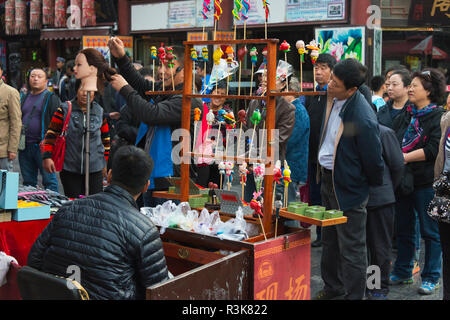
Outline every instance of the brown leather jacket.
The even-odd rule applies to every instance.
[[[0,78],[0,158],[8,158],[8,152],[17,153],[18,149],[20,135],[22,124],[22,116],[20,102],[20,94],[16,89],[6,84]]]

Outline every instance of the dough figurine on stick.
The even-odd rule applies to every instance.
[[[233,15],[235,20],[234,23],[234,40],[236,40],[236,30],[237,20],[240,20],[239,12],[242,10],[242,4],[241,0],[234,0],[234,10],[233,8],[232,13]]]
[[[176,57],[175,56],[173,53],[173,48],[171,47],[167,47],[166,52],[166,57],[170,71],[171,69],[172,90],[175,91],[174,77],[173,70],[174,64],[173,62]]]
[[[157,48],[154,46],[152,46],[151,49],[151,56],[153,67],[153,78],[152,91],[155,91],[155,62],[157,58]]]
[[[203,6],[202,8],[203,22],[202,39],[205,40],[206,40],[205,33],[205,23],[208,18],[208,16],[207,14],[210,10],[210,4],[211,0],[203,0]]]
[[[193,145],[193,149],[195,152],[196,143],[197,127],[198,123],[201,119],[201,112],[200,108],[195,108],[194,111],[194,134]]]
[[[214,51],[213,56],[214,63],[216,67],[216,93],[217,95],[218,81],[219,83],[218,75],[218,71],[220,63],[220,61],[223,55],[224,54],[222,50],[219,45],[219,47]]]
[[[250,97],[252,94],[253,87],[254,69],[257,63],[258,57],[257,58],[258,53],[256,47],[253,47],[250,51],[251,61],[252,65],[251,76],[251,80]]]
[[[290,44],[285,41],[283,41],[283,42],[280,46],[279,50],[283,52],[284,52],[285,57],[285,61],[287,64],[287,53],[290,52]],[[289,86],[288,79],[286,76],[286,90],[289,91]]]
[[[227,58],[227,64],[228,68],[227,73],[229,74],[229,70],[233,62],[234,56],[234,51],[232,47],[231,46],[227,46],[226,50]],[[230,76],[231,75],[227,75],[227,89],[226,93],[228,96],[229,90],[229,82]]]
[[[290,177],[291,173],[291,171],[285,159],[284,163],[283,178],[285,186],[284,195],[284,207],[287,207],[288,205],[288,201],[287,197],[288,193],[288,187],[290,182],[292,181]]]
[[[251,201],[250,204],[250,208],[254,210],[254,215],[258,216],[260,223],[264,236],[265,240],[267,240],[261,216],[263,216],[262,209],[264,200],[263,199],[260,195],[262,193],[254,193],[254,197]]]
[[[268,35],[267,30],[268,18],[270,13],[268,0],[263,0],[263,6],[265,13],[265,39],[267,39]]]
[[[243,61],[245,57],[248,52],[247,48],[244,44],[244,47],[240,48],[238,51],[237,56],[238,54],[239,68],[239,77],[238,92],[238,96],[240,95],[241,83],[241,70]]]
[[[244,20],[244,35],[243,39],[246,40],[246,27],[247,21],[249,17],[248,18],[248,13],[251,8],[251,5],[249,0],[242,0],[243,10],[242,8],[242,13],[241,15]]]
[[[303,40],[299,40],[296,44],[296,47],[300,56],[300,88],[302,93],[303,91],[303,64],[305,61],[303,56],[309,52],[305,49],[305,44]]]
[[[244,160],[243,162],[239,167],[239,173],[241,178],[240,181],[242,189],[242,191],[241,196],[243,200],[244,188],[245,184],[246,186],[247,176],[248,172],[249,172],[247,168],[247,164]]]
[[[306,46],[310,51],[310,55],[313,66],[315,66],[315,64],[319,55],[320,51],[320,45],[314,40],[313,40]],[[314,76],[314,85],[313,83],[314,89],[314,93],[316,90],[316,81],[315,72],[313,72]]]
[[[253,113],[250,119],[250,120],[254,125],[254,127],[251,140],[250,142],[249,153],[249,158],[251,158],[251,153],[254,142],[254,138],[257,126],[261,120],[261,114],[258,108],[253,112]]]
[[[222,0],[214,0],[214,6],[215,10],[214,17],[214,40],[217,40],[217,24],[223,11],[220,5],[222,2]]]
[[[203,81],[205,89],[207,87],[206,80],[206,74],[207,74],[206,70],[207,66],[207,62],[209,61],[209,54],[208,49],[209,48],[206,47],[202,48],[202,55],[204,63],[204,68],[205,76]]]
[[[192,86],[192,91],[194,95],[195,93],[195,75],[196,63],[198,60],[198,56],[197,52],[195,48],[191,48],[191,59],[193,62],[193,66],[192,71],[193,75]]]
[[[158,50],[158,57],[160,60],[161,65],[164,66],[165,64],[166,54],[165,50],[164,45],[165,44],[161,43],[161,47]],[[163,91],[165,91],[165,72],[163,67],[162,84],[163,82]]]
[[[242,133],[242,129],[244,124],[246,124],[246,111],[244,110],[240,110],[238,113],[238,114],[240,125],[239,135],[238,139],[237,152],[238,157],[240,153],[240,144]],[[244,155],[245,153],[245,144],[244,146]]]
[[[282,198],[281,194],[276,194],[275,206],[276,210],[276,216],[275,233],[275,238],[277,237],[277,233],[278,223],[280,209],[281,209],[283,204],[282,202]],[[274,192],[275,194],[275,189]]]

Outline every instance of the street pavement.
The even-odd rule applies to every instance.
[[[400,285],[390,286],[390,291],[388,297],[389,300],[442,300],[443,294],[442,285],[433,295],[422,295],[417,292],[421,284],[420,271],[414,275],[414,283],[407,285]],[[322,247],[311,247],[311,298],[315,297],[321,289],[322,290],[324,285],[320,273],[320,262],[322,251]],[[420,268],[423,269],[424,259],[425,259],[424,240],[421,241],[420,260]],[[315,226],[313,226],[311,232],[311,240],[312,242],[316,240],[316,235]],[[395,261],[396,251],[393,251],[393,264]]]

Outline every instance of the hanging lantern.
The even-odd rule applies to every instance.
[[[15,1],[13,0],[7,0],[5,4],[5,33],[8,35],[13,35],[15,26],[14,27],[15,13]]]
[[[18,35],[22,35],[27,33],[27,19],[26,15],[27,11],[27,5],[25,0],[16,0],[15,3],[15,34]]]
[[[82,0],[82,25],[83,27],[90,26],[95,26],[96,24],[95,4],[95,0]]]
[[[41,29],[41,0],[32,0],[30,4],[30,30],[37,30]]]
[[[54,0],[43,0],[42,8],[43,18],[43,25],[52,26],[54,26]]]
[[[56,0],[55,3],[55,27],[59,28],[66,27],[66,1],[64,0]]]

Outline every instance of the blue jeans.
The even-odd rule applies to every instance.
[[[19,152],[19,162],[22,176],[23,180],[23,185],[27,186],[27,185],[35,187],[37,186],[38,171],[40,171],[42,178],[42,183],[45,188],[53,191],[58,192],[58,183],[57,178],[55,173],[49,173],[45,171],[42,166],[42,159],[40,150],[39,145],[35,144],[27,144],[25,150]]]
[[[425,264],[421,274],[422,281],[437,282],[441,276],[441,265],[442,261],[440,240],[438,223],[429,217],[427,213],[428,206],[434,196],[434,191],[432,187],[415,190],[411,195],[398,199],[396,216],[397,244],[398,253],[393,272],[397,276],[401,278],[406,278],[411,277],[413,268],[416,246],[416,211],[420,226],[420,232],[425,244]]]

